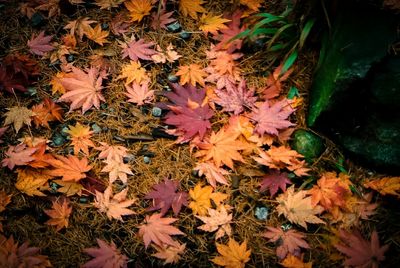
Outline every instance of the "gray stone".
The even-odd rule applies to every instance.
[[[255,209],[255,213],[254,213],[256,218],[259,220],[266,220],[268,218],[269,212],[268,208],[264,206],[260,206],[262,207],[256,207]]]
[[[102,128],[100,127],[95,123],[91,125],[93,132],[93,133],[98,134],[102,132]]]

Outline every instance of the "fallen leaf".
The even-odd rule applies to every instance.
[[[125,86],[126,91],[128,91],[124,94],[129,98],[128,101],[129,102],[137,104],[138,106],[142,106],[142,105],[151,103],[154,99],[154,90],[149,90],[148,83],[149,82],[145,82],[141,84],[134,82],[133,81],[132,86],[126,85]]]
[[[155,45],[155,43],[151,42],[145,43],[145,39],[140,39],[137,41],[133,40],[127,44],[123,43],[122,44],[121,46],[123,49],[122,59],[129,57],[130,60],[136,61],[140,59],[147,60],[152,60],[151,56],[156,53],[158,53],[156,51],[150,48],[151,47]]]
[[[45,194],[41,192],[48,189],[47,183],[49,179],[53,178],[52,177],[40,171],[38,171],[31,169],[18,169],[17,172],[18,173],[17,182],[15,183],[15,187],[20,191],[30,196],[45,196]]]
[[[196,64],[189,64],[191,65],[187,65],[179,66],[178,71],[177,73],[176,71],[176,76],[180,76],[180,84],[183,85],[188,84],[188,83],[194,86],[196,86],[196,82],[197,83],[204,87],[205,85],[204,79],[207,75],[200,65]]]
[[[101,93],[102,85],[102,80],[106,74],[99,72],[98,69],[91,67],[87,73],[75,67],[72,67],[72,73],[67,77],[61,78],[61,83],[67,92],[60,97],[59,101],[71,102],[70,111],[80,108],[82,108],[82,114],[88,110],[93,106],[98,109],[100,108],[100,102],[105,100]]]
[[[193,212],[194,215],[204,216],[207,215],[208,211],[211,207],[211,197],[213,192],[213,188],[211,186],[207,186],[203,187],[199,182],[194,188],[189,190],[189,196],[194,200],[189,203],[189,208],[191,208]]]
[[[185,17],[189,16],[194,19],[197,19],[197,13],[203,13],[207,11],[201,6],[204,2],[203,0],[180,0],[179,3],[179,9]]]
[[[68,226],[69,222],[69,218],[72,211],[72,207],[70,207],[66,199],[63,199],[62,204],[60,200],[52,202],[52,209],[48,210],[44,210],[44,212],[52,219],[50,219],[44,223],[50,225],[55,225],[56,229],[56,231],[59,231],[65,227],[66,229]]]
[[[132,22],[136,22],[135,21],[139,22],[145,17],[143,16],[149,15],[152,8],[152,4],[151,0],[130,0],[123,3],[128,10]]]
[[[142,237],[146,248],[147,248],[152,241],[156,245],[161,246],[166,245],[177,246],[177,242],[172,239],[170,235],[183,235],[185,234],[175,227],[170,225],[179,219],[172,218],[162,218],[162,214],[153,214],[153,215],[145,217],[144,224],[139,226],[139,236]]]
[[[371,188],[383,195],[393,195],[397,197],[400,197],[400,177],[384,177],[379,179],[371,180],[363,184],[365,188]]]
[[[276,254],[280,259],[284,259],[288,254],[296,254],[302,248],[309,249],[310,247],[308,243],[304,240],[305,236],[304,234],[296,231],[297,230],[291,229],[284,232],[281,227],[276,228],[274,227],[267,226],[267,231],[260,236],[270,239],[267,241],[277,244],[278,246],[276,249]]]
[[[111,184],[118,179],[122,181],[124,184],[128,184],[128,179],[127,175],[133,175],[133,173],[129,165],[119,161],[113,160],[106,160],[105,162],[107,165],[100,171],[103,172],[108,172],[109,174],[109,183]]]
[[[303,260],[293,255],[290,254],[280,263],[283,267],[288,268],[312,268],[312,262],[304,263]]]
[[[0,212],[3,212],[6,208],[6,207],[11,201],[11,196],[13,195],[8,195],[4,190],[0,190]]]
[[[62,177],[62,181],[74,181],[76,182],[86,177],[85,172],[88,172],[92,167],[88,164],[88,160],[84,156],[81,160],[77,156],[69,155],[67,157],[56,155],[56,159],[51,159],[47,161],[54,169],[46,171],[47,174],[58,177]]]
[[[114,7],[118,7],[119,5],[125,1],[126,0],[95,0],[95,5],[99,6],[101,10],[102,9],[110,9]]]
[[[208,212],[209,216],[196,216],[195,214],[195,217],[201,220],[204,224],[198,227],[198,229],[208,232],[212,232],[217,231],[215,238],[216,239],[218,239],[224,236],[225,234],[229,236],[231,235],[231,228],[230,224],[232,220],[232,214],[229,214],[224,206],[221,206],[218,210],[212,209],[208,209]]]
[[[258,11],[259,9],[259,8],[264,1],[262,0],[239,0],[240,4],[247,6],[248,8],[254,11]]]
[[[42,102],[36,105],[32,106],[31,110],[34,114],[33,118],[32,118],[34,123],[36,127],[40,126],[44,126],[45,127],[50,128],[49,123],[49,122],[56,121],[62,121],[62,119],[63,111],[61,107],[53,102],[50,98],[45,98]]]
[[[212,187],[216,188],[216,183],[218,182],[225,185],[229,185],[228,181],[227,180],[224,176],[229,174],[229,172],[221,168],[216,167],[212,162],[204,162],[202,163],[197,163],[196,167],[193,169],[198,171],[199,172],[199,176],[205,175],[206,178]]]
[[[32,118],[31,117],[35,115],[31,110],[25,107],[13,106],[15,107],[10,108],[8,112],[7,112],[2,116],[6,117],[5,119],[4,126],[8,125],[13,124],[16,133],[18,133],[24,123],[28,126],[31,126],[31,122]]]
[[[116,78],[119,79],[126,79],[125,84],[126,85],[131,84],[129,83],[135,82],[139,84],[141,84],[141,83],[149,80],[149,78],[146,73],[145,69],[141,67],[141,65],[139,61],[130,61],[130,64],[123,65],[121,74]]]
[[[217,104],[223,107],[223,111],[232,112],[236,115],[241,114],[246,108],[251,110],[254,106],[257,99],[254,95],[254,90],[248,90],[245,80],[243,78],[237,87],[229,81],[225,86],[225,89],[221,90],[217,89],[215,91],[216,96],[217,94],[217,99],[214,100]]]
[[[51,35],[46,37],[44,31],[41,31],[36,37],[33,33],[30,40],[28,40],[27,44],[29,48],[29,50],[32,54],[40,56],[43,56],[48,52],[54,49],[54,47],[49,43],[51,40],[53,36]]]
[[[176,19],[170,17],[173,15],[174,11],[168,12],[163,11],[159,13],[157,12],[153,12],[152,15],[152,20],[151,25],[152,29],[156,30],[159,29],[167,29],[167,25],[171,23],[176,21]]]
[[[8,149],[5,153],[6,159],[5,157],[2,161],[2,165],[3,167],[7,166],[8,168],[12,170],[15,166],[22,166],[27,165],[27,164],[35,159],[33,156],[37,149],[35,148],[27,148],[25,144],[22,143],[15,146],[10,145]]]
[[[188,202],[187,201],[188,197],[187,193],[182,191],[178,192],[179,182],[171,180],[165,178],[164,182],[159,183],[153,186],[153,191],[150,192],[143,198],[148,199],[153,199],[153,205],[147,211],[152,211],[156,210],[161,209],[160,213],[162,216],[166,214],[168,210],[172,207],[175,216],[177,216],[183,206],[187,206]]]
[[[172,246],[170,245],[164,245],[160,247],[161,246],[154,245],[154,247],[157,251],[157,253],[151,255],[153,256],[160,259],[164,260],[164,265],[167,264],[172,264],[176,263],[180,260],[181,256],[179,255],[183,254],[186,247],[186,244],[182,244],[176,243],[177,244]]]
[[[86,127],[77,122],[75,126],[68,125],[69,129],[69,130],[65,131],[71,136],[71,145],[73,145],[74,149],[74,154],[77,156],[79,152],[83,152],[87,157],[89,154],[89,147],[95,147],[94,143],[90,140],[91,137],[93,133],[94,132],[90,130],[90,127]]]
[[[316,214],[322,213],[323,209],[321,206],[311,206],[311,197],[306,197],[307,192],[302,190],[295,193],[294,190],[294,186],[292,186],[286,190],[286,192],[278,196],[276,199],[279,203],[276,209],[279,215],[284,214],[285,217],[292,223],[298,224],[306,229],[307,229],[307,223],[320,224],[324,224],[326,223],[316,216]]]
[[[115,160],[113,161],[123,162],[123,158],[127,156],[127,148],[123,146],[117,145],[108,145],[108,144],[104,142],[100,142],[101,146],[95,149],[101,151],[99,155],[98,156],[99,159],[106,159],[106,161],[110,161]]]
[[[81,195],[84,188],[80,183],[75,182],[71,181],[55,180],[53,182],[60,186],[62,186],[56,190],[58,191],[57,192],[65,194],[67,197],[75,195]]]
[[[266,100],[272,99],[279,96],[281,93],[283,88],[282,87],[282,82],[284,82],[290,75],[293,71],[293,68],[292,68],[288,70],[283,74],[281,74],[282,69],[283,67],[283,63],[281,63],[266,79],[266,86],[264,90],[263,91],[264,99],[268,99]]]
[[[45,168],[49,166],[48,161],[49,160],[54,158],[51,154],[47,153],[46,154],[47,145],[47,141],[43,141],[35,145],[28,145],[31,147],[36,149],[35,153],[31,156],[35,159],[27,164],[28,165],[34,168]],[[35,142],[36,141],[32,142],[35,143]]]
[[[113,268],[127,268],[128,261],[129,259],[126,255],[122,254],[120,250],[116,246],[112,240],[110,245],[106,242],[100,239],[96,239],[99,248],[86,248],[82,251],[94,258],[82,265],[82,268],[98,268],[102,267],[104,268],[108,267]]]
[[[52,78],[52,79],[50,82],[50,83],[52,87],[52,93],[53,95],[56,93],[64,94],[65,93],[65,89],[63,85],[61,83],[61,79],[68,76],[69,75],[63,72],[57,72]]]
[[[229,28],[220,30],[219,33],[216,34],[212,37],[216,40],[220,42],[216,45],[215,50],[225,50],[229,53],[231,53],[236,50],[240,50],[242,46],[243,41],[242,39],[230,40],[233,38],[238,34],[245,30],[244,26],[240,27],[241,23],[240,19],[241,19],[243,13],[239,10],[237,10],[230,16],[225,18],[232,20],[227,24],[227,27]]]
[[[247,242],[245,241],[241,244],[230,238],[227,245],[216,243],[217,250],[220,255],[212,259],[211,261],[216,264],[222,266],[229,268],[244,268],[246,263],[250,260],[251,250],[247,250]]]
[[[94,206],[99,209],[99,211],[106,214],[109,219],[115,219],[119,220],[123,222],[122,216],[125,216],[135,214],[135,212],[127,208],[136,202],[136,198],[130,199],[126,199],[126,194],[127,196],[128,189],[126,188],[117,194],[113,195],[111,186],[108,186],[103,193],[96,191],[96,197],[95,201]]]
[[[85,32],[87,38],[93,41],[101,46],[103,46],[104,43],[108,43],[110,42],[105,39],[108,37],[109,33],[108,31],[103,31],[100,24],[97,24],[93,29],[90,25],[86,30],[86,34]]]
[[[223,23],[229,22],[232,20],[222,18],[221,19],[222,15],[214,16],[210,13],[208,14],[202,14],[202,18],[201,16],[200,21],[201,26],[198,28],[206,34],[209,33],[215,33],[219,30],[229,28]]]
[[[260,192],[264,192],[268,189],[270,193],[271,198],[272,197],[277,193],[279,187],[284,193],[286,190],[286,184],[292,184],[292,183],[288,178],[288,174],[284,172],[280,173],[282,172],[273,169],[269,171],[269,173],[264,176],[262,181],[260,185]]]
[[[359,267],[379,267],[379,262],[385,260],[385,253],[389,247],[389,245],[380,246],[379,239],[377,232],[374,230],[371,235],[371,240],[369,241],[363,238],[359,231],[355,230],[351,233],[344,230],[340,230],[339,233],[340,243],[334,244],[335,248],[348,257],[343,264],[346,266]]]
[[[97,22],[93,20],[91,20],[87,17],[81,17],[76,20],[71,21],[63,28],[70,31],[70,35],[75,35],[75,32],[76,30],[79,40],[82,40],[83,36],[87,33],[88,29],[91,27],[90,24],[95,23]]]

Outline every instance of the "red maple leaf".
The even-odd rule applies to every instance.
[[[377,232],[374,230],[371,235],[371,241],[365,240],[357,229],[351,233],[344,230],[339,230],[339,237],[342,243],[338,243],[334,245],[337,250],[344,254],[349,258],[345,260],[344,264],[345,266],[364,267],[373,267],[377,268],[379,266],[379,262],[385,260],[384,252],[388,249],[389,245],[385,245],[380,248],[379,238]]]
[[[158,103],[157,106],[163,109],[168,109],[171,105],[193,107],[193,105],[189,105],[189,103],[197,103],[198,106],[201,106],[206,96],[205,90],[197,88],[192,85],[180,86],[182,85],[176,84],[171,84],[173,91],[163,93],[163,96],[167,97],[171,102],[162,103]]]
[[[183,205],[187,206],[188,201],[187,200],[189,195],[185,192],[177,192],[179,184],[179,182],[171,180],[170,181],[167,177],[164,181],[160,183],[153,186],[153,191],[149,192],[145,197],[145,199],[153,199],[153,206],[147,209],[150,211],[161,209],[160,215],[165,215],[168,210],[172,207],[175,216],[177,216]]]
[[[268,174],[264,176],[260,186],[260,192],[264,192],[268,189],[270,193],[271,197],[273,197],[277,192],[279,187],[284,193],[286,190],[286,184],[291,184],[293,183],[289,180],[286,172],[282,172],[282,173],[278,170],[271,170]]]
[[[30,40],[28,40],[27,44],[30,49],[29,51],[33,54],[40,56],[44,55],[48,52],[54,49],[54,47],[53,46],[49,44],[53,36],[45,36],[44,30],[36,36],[33,33]]]
[[[82,251],[94,258],[86,263],[81,268],[91,268],[106,267],[125,268],[127,267],[128,257],[120,252],[120,251],[116,246],[112,240],[110,245],[106,242],[100,239],[96,239],[96,240],[100,248],[87,248]]]
[[[159,29],[167,29],[167,25],[175,21],[176,21],[176,19],[171,17],[174,12],[175,11],[172,11],[167,13],[163,12],[159,13],[155,12],[152,13],[152,21],[151,25],[152,29],[156,30]]]
[[[133,40],[127,44],[122,44],[123,52],[122,58],[124,59],[124,58],[128,57],[132,60],[136,60],[140,59],[147,60],[152,60],[150,56],[157,53],[155,50],[149,48],[155,45],[153,42],[145,43],[145,39],[140,39],[137,41]]]
[[[295,110],[291,108],[287,100],[283,99],[272,104],[268,101],[263,102],[259,108],[255,108],[253,113],[250,115],[251,119],[257,123],[255,130],[258,134],[262,135],[266,134],[278,135],[278,130],[282,130],[294,125],[287,119]]]
[[[233,13],[232,15],[233,16],[226,18],[231,20],[229,24],[227,24],[228,29],[224,29],[220,30],[220,33],[214,35],[213,37],[214,39],[219,41],[215,48],[217,50],[222,50],[226,49],[228,53],[232,53],[235,49],[240,49],[243,41],[241,39],[237,39],[233,41],[229,42],[231,39],[244,30],[245,30],[245,27],[240,27],[240,21],[242,14],[240,10]]]
[[[14,54],[10,54],[5,57],[3,63],[7,70],[8,71],[15,76],[21,76],[28,81],[31,77],[40,75],[40,69],[36,60],[30,56],[25,54],[13,53]]]
[[[216,89],[215,92],[218,97],[215,102],[223,107],[223,111],[232,112],[237,115],[244,111],[245,108],[252,108],[257,99],[254,95],[254,90],[249,90],[247,89],[245,80],[243,78],[240,82],[237,88],[232,82],[227,82],[225,90],[220,89]]]

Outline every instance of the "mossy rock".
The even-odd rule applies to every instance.
[[[325,149],[325,146],[322,138],[311,132],[303,129],[298,129],[293,133],[292,148],[304,156],[307,162],[311,162],[322,154]]]

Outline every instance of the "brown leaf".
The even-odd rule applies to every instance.
[[[66,228],[68,227],[69,219],[70,215],[72,211],[72,207],[69,206],[67,200],[63,198],[63,203],[59,200],[52,203],[52,209],[48,210],[44,210],[44,212],[52,219],[50,219],[44,223],[50,225],[55,225],[56,227],[56,231],[59,231],[65,227]]]
[[[151,255],[157,258],[161,259],[165,261],[164,264],[172,264],[176,263],[180,260],[181,256],[179,255],[183,254],[186,247],[186,244],[182,244],[176,243],[177,244],[172,246],[170,245],[164,245],[160,247],[161,246],[154,245],[154,247],[157,251],[157,253]]]
[[[17,169],[18,176],[17,181],[15,187],[20,191],[30,196],[45,196],[45,194],[41,191],[49,189],[47,184],[48,180],[52,178],[52,176],[50,176],[41,171],[38,171],[34,169]]]
[[[10,108],[8,112],[7,112],[2,116],[6,117],[4,124],[4,127],[8,125],[13,124],[13,125],[16,132],[17,134],[21,128],[24,124],[31,126],[31,117],[35,115],[32,111],[25,107],[13,106],[15,107]]]
[[[0,212],[1,212],[5,210],[7,205],[11,202],[11,196],[13,195],[7,195],[7,194],[4,190],[0,190]]]
[[[101,267],[118,268],[127,268],[128,258],[126,255],[122,254],[120,250],[116,246],[112,240],[110,245],[104,241],[100,239],[96,239],[99,246],[99,248],[85,248],[83,251],[94,258],[86,263],[81,268],[97,268]]]

